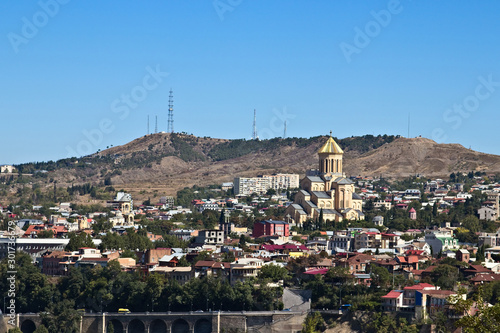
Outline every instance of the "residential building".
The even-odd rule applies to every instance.
[[[165,205],[169,208],[173,208],[174,206],[174,197],[172,196],[165,196],[161,197],[159,202],[164,205]]]
[[[331,237],[330,241],[328,244],[328,249],[330,253],[345,252],[349,252],[354,250],[354,239],[352,235],[347,235],[335,234],[335,235]]]
[[[498,214],[496,209],[489,207],[485,206],[479,209],[478,210],[479,220],[496,221],[498,218]]]
[[[218,246],[222,246],[224,243],[224,231],[222,230],[217,230],[213,229],[215,230],[201,230],[198,232],[198,236],[196,237],[195,242],[197,244],[209,245]]]
[[[373,216],[372,222],[377,226],[383,226],[384,221],[384,217],[379,215],[374,217]]]
[[[454,250],[458,249],[458,240],[453,237],[452,231],[440,229],[441,230],[425,230],[425,242],[429,244],[432,249],[433,255],[436,256],[441,252],[449,250]]]
[[[269,183],[269,188],[276,190],[276,191],[290,189],[299,188],[299,174],[288,174],[276,173],[278,174],[267,175],[263,175],[262,178],[268,179]]]
[[[230,268],[231,264],[227,262],[219,262],[211,260],[212,261],[198,261],[194,266],[194,276],[199,278],[207,276],[212,276],[225,278],[229,278]]]
[[[249,195],[253,193],[262,194],[266,193],[270,186],[270,182],[268,178],[256,177],[235,177],[234,180],[234,195]]]
[[[241,258],[230,264],[230,282],[233,286],[237,281],[243,282],[247,279],[251,277],[256,277],[260,271],[264,263],[263,260],[255,258]]]
[[[287,222],[281,221],[266,220],[266,221],[255,222],[253,229],[253,237],[257,238],[263,236],[272,236],[289,237],[289,225]]]
[[[0,165],[0,173],[13,173],[15,169],[15,167],[11,165]]]

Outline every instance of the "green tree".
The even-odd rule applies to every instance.
[[[450,303],[453,303],[457,313],[460,314],[465,313],[465,315],[456,322],[456,326],[461,328],[463,333],[479,333],[500,332],[500,303],[498,303],[493,306],[490,306],[483,300],[481,288],[477,295],[477,298],[474,303],[474,299],[463,299],[464,290],[461,290],[457,296],[450,297]],[[472,315],[467,312],[475,305],[478,311]]]
[[[289,273],[289,271],[285,268],[278,265],[270,264],[262,266],[261,270],[258,275],[259,278],[264,279],[269,279],[275,282],[282,280],[286,281],[290,278]]]
[[[80,248],[85,247],[95,248],[92,238],[89,234],[83,232],[79,234],[77,234],[73,232],[72,232],[68,234],[69,240],[68,244],[65,248],[66,251],[76,251]]]
[[[312,313],[311,313],[307,316],[303,325],[302,333],[318,333],[323,331],[324,329],[324,321],[320,313],[318,312],[314,312]]]
[[[379,266],[375,265],[371,265],[371,269],[372,287],[379,288],[387,288],[391,279],[391,276],[389,272],[386,268]]]
[[[9,328],[8,333],[23,333],[20,328],[16,327],[10,329]]]
[[[38,326],[38,328],[32,333],[49,333],[48,329],[42,324]]]
[[[48,312],[42,312],[40,315],[42,320],[42,324],[47,327],[49,332],[74,333],[79,332],[79,325],[81,318],[80,314],[74,309],[74,301],[67,300],[63,300],[63,301],[51,304],[48,309]]]
[[[455,284],[459,277],[459,273],[458,268],[447,264],[442,264],[434,268],[431,275],[432,281],[443,289],[446,290],[452,290]]]

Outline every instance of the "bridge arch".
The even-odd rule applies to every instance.
[[[138,319],[134,319],[129,323],[128,328],[128,333],[145,333],[145,327],[144,323],[140,320]]]
[[[109,320],[106,330],[108,333],[109,331],[110,326],[114,327],[113,328],[113,332],[116,333],[124,333],[123,325],[120,321],[116,319],[112,319],[110,322]]]
[[[23,333],[33,333],[36,329],[36,324],[32,321],[33,320],[27,319],[23,321],[20,328]]]
[[[190,329],[189,325],[187,321],[183,319],[176,319],[172,324],[171,332],[174,333],[190,333]]]
[[[211,333],[212,331],[212,324],[209,320],[205,319],[201,319],[197,321],[196,322],[194,328],[194,333]]]
[[[162,320],[158,319],[154,319],[156,320],[152,321],[149,327],[149,333],[166,333],[167,331],[167,327],[166,323]]]

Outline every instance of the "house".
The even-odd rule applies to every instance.
[[[348,268],[350,273],[353,274],[368,273],[368,268],[371,263],[375,261],[375,259],[372,255],[364,254],[356,254],[347,258],[343,258],[337,261],[336,265],[341,267]]]
[[[453,304],[449,300],[451,296],[455,296],[459,295],[456,292],[448,290],[424,290],[426,289],[416,291],[415,301],[415,318],[418,320],[425,320],[429,318],[429,316],[434,316],[438,313],[444,312],[447,316],[451,316],[455,317],[457,315],[453,309]],[[463,298],[465,299],[466,295],[464,293]]]
[[[213,260],[211,261],[198,261],[194,266],[194,276],[197,277],[213,276],[217,277],[228,278],[230,273],[230,263],[226,262],[218,262]]]
[[[399,263],[401,269],[409,271],[418,270],[419,264],[419,259],[417,255],[409,255],[407,256],[397,256],[395,257],[395,261]]]
[[[224,245],[224,231],[222,230],[213,229],[209,230],[199,230],[198,235],[195,240],[195,244],[204,245],[216,246],[220,246]]]
[[[494,221],[498,219],[497,210],[489,207],[486,207],[486,206],[479,209],[478,210],[479,219],[481,220]]]
[[[172,249],[170,248],[159,248],[155,249],[148,249],[145,254],[144,259],[144,264],[158,263],[161,258],[167,255],[167,256],[172,254]]]
[[[425,230],[425,242],[431,246],[432,250],[434,256],[437,256],[440,252],[444,252],[448,250],[454,250],[458,249],[458,240],[453,237],[453,232],[448,230],[442,229],[436,230]]]
[[[188,282],[192,278],[193,272],[192,267],[179,267],[159,266],[154,266],[150,271],[151,273],[155,272],[157,273],[166,275],[170,279],[175,280],[182,285]]]
[[[72,254],[71,252],[63,251],[49,251],[44,255],[42,257],[42,273],[46,275],[56,276],[60,276],[67,275],[68,271],[61,263],[67,261]]]
[[[383,226],[384,222],[384,220],[383,216],[379,216],[381,215],[373,217],[372,222],[377,226]]]
[[[456,259],[463,262],[468,263],[470,260],[470,253],[468,250],[464,249],[459,249],[456,253]]]
[[[256,238],[263,236],[272,236],[289,237],[290,233],[289,232],[289,225],[287,222],[281,221],[266,220],[266,221],[255,222],[253,228],[253,237]]]
[[[376,232],[363,232],[356,234],[354,238],[354,249],[369,248],[380,248],[382,244],[382,236],[380,233]]]
[[[243,282],[247,279],[251,277],[256,277],[260,271],[264,263],[263,260],[255,258],[241,258],[230,264],[230,282],[232,286],[239,281]]]
[[[333,254],[333,253],[344,252],[349,252],[354,250],[354,237],[350,235],[344,235],[336,233],[334,236],[332,236],[328,244],[328,251]]]
[[[400,309],[403,305],[403,292],[401,291],[396,291],[392,290],[387,294],[383,296],[382,297],[383,302],[382,306],[385,312],[386,311],[391,311],[389,312],[399,311]]]

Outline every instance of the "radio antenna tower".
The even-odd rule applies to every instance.
[[[156,114],[155,119],[155,134],[159,133],[158,132],[158,117]]]
[[[408,115],[408,134],[407,138],[410,138],[410,112]]]
[[[147,117],[147,135],[149,135],[150,131],[149,125],[150,127],[150,123],[149,114]]]
[[[173,92],[171,88],[170,90],[169,98],[168,115],[168,126],[167,131],[168,133],[172,133],[174,132],[174,128],[173,111]]]
[[[283,138],[286,138],[287,136],[287,123],[285,119],[284,124],[284,133]]]
[[[253,132],[252,139],[255,140],[258,138],[256,124],[256,111],[254,108],[254,112],[253,127]]]

